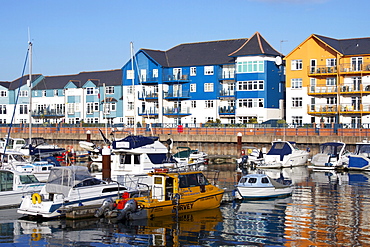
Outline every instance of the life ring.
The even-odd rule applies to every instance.
[[[32,196],[32,202],[33,204],[40,203],[41,203],[42,199],[40,194],[36,193],[33,193]]]
[[[41,239],[41,233],[35,233],[35,232],[31,234],[31,238],[32,236],[31,240],[34,241],[40,241]]]

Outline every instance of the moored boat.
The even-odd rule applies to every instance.
[[[127,191],[127,188],[115,182],[107,182],[93,177],[88,171],[87,167],[79,166],[66,166],[62,167],[54,167],[51,171],[47,182],[40,192],[25,196],[17,212],[27,216],[34,216],[48,218],[65,216],[66,212],[77,206],[88,205],[99,205],[107,198],[118,198],[123,192]]]
[[[288,167],[301,166],[306,165],[309,155],[309,150],[302,150],[298,148],[295,142],[278,140],[272,142],[272,146],[268,152],[264,155],[263,160],[256,164],[255,165],[256,168],[283,168]]]
[[[4,169],[0,169],[0,208],[5,207],[10,207],[17,206],[21,203],[22,199],[26,194],[31,193],[39,192],[44,185],[43,183],[40,183],[34,175],[28,172],[21,172],[13,170]]]
[[[320,148],[319,153],[315,154],[311,160],[311,164],[307,167],[311,168],[318,169],[340,169],[346,167],[349,161],[349,157],[350,153],[346,148],[346,144],[342,142],[325,142],[327,143],[320,144]]]
[[[118,216],[117,219],[132,220],[160,217],[192,212],[202,210],[211,209],[219,207],[224,193],[224,190],[212,185],[207,179],[201,171],[171,172],[166,168],[161,169],[157,169],[153,172],[149,174],[153,181],[148,187],[150,193],[146,196],[131,198],[120,199],[115,202],[116,207],[114,209],[105,211],[112,207],[112,202],[104,203],[96,215],[99,217],[103,215],[108,216]]]
[[[361,170],[370,171],[370,142],[367,140],[363,140],[362,142],[356,143],[355,152],[349,156],[349,160],[348,164],[345,168],[349,170]]]
[[[237,185],[236,186],[236,195],[235,195],[237,199],[262,199],[274,197],[278,197],[291,195],[293,189],[291,181],[282,179],[281,180],[277,179],[273,179],[265,174],[261,173],[254,174],[249,174],[242,176]]]

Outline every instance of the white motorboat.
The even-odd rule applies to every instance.
[[[244,169],[250,166],[260,163],[264,160],[263,156],[264,156],[262,151],[256,147],[252,146],[243,146],[241,152],[241,156],[240,158],[236,160],[238,168],[240,169]]]
[[[174,154],[173,157],[178,163],[187,164],[197,166],[206,165],[208,164],[207,153],[197,150],[198,149],[193,150],[188,147],[177,147],[180,151]]]
[[[318,169],[340,169],[345,167],[348,165],[350,152],[346,149],[346,144],[342,142],[327,142],[320,145],[320,149],[318,153],[313,156],[311,161],[311,165],[309,165],[309,168]]]
[[[262,160],[254,166],[257,168],[281,168],[299,166],[303,166],[307,163],[309,155],[309,150],[302,150],[297,147],[295,142],[278,140],[272,142],[272,146],[268,152],[264,156],[263,160]]]
[[[0,208],[5,207],[10,207],[19,206],[24,196],[29,193],[35,193],[40,191],[44,184],[39,182],[36,177],[32,174],[27,172],[21,172],[13,170],[5,169],[0,169]]]
[[[241,178],[236,186],[236,191],[235,195],[237,199],[251,199],[255,198],[255,199],[259,198],[261,199],[273,197],[287,196],[292,194],[293,188],[290,180],[280,179],[273,179],[265,174],[257,173],[255,174],[250,174],[242,176]]]
[[[51,156],[56,154],[59,155],[66,151],[64,148],[60,147],[57,145],[47,143],[44,138],[41,137],[31,138],[31,146],[29,143],[29,139],[26,140],[26,144],[19,150],[26,156],[31,156],[35,157],[40,158]]]
[[[362,142],[356,143],[356,145],[355,152],[349,156],[349,159],[347,167],[344,167],[350,170],[359,170],[370,171],[370,142],[367,140],[363,140]]]
[[[47,182],[40,192],[25,196],[17,212],[23,215],[48,218],[59,217],[65,216],[66,213],[74,207],[85,205],[100,205],[107,198],[117,199],[123,192],[127,191],[127,188],[116,182],[107,182],[96,178],[91,175],[86,167],[82,166],[65,166],[61,167],[54,167],[51,171]]]

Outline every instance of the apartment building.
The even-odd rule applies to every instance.
[[[344,124],[349,127],[359,127],[370,124],[370,38],[336,39],[322,36],[316,34],[312,34],[285,57],[286,63],[286,122],[300,125],[307,123],[323,123],[327,124],[336,123]]]

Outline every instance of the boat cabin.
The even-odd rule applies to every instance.
[[[10,170],[0,170],[0,191],[10,191],[17,190],[20,185],[24,185],[28,184],[39,183],[38,179],[32,174],[21,174],[17,175],[17,172]]]

